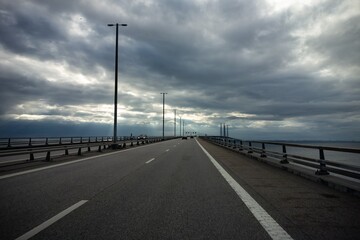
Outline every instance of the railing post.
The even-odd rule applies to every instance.
[[[77,155],[79,155],[80,157],[81,153],[81,147],[79,147]]]
[[[68,149],[65,149],[65,155],[69,155]]]
[[[262,151],[260,157],[266,158],[267,156],[266,157],[265,143],[262,143]]]
[[[233,149],[236,149],[236,140],[234,138],[233,143]]]
[[[242,151],[243,149],[243,143],[241,139],[239,142],[240,146],[239,144],[239,151]]]
[[[62,138],[60,137],[59,143],[61,146],[62,142]]]
[[[88,140],[89,144],[91,142],[91,138],[89,136]]]
[[[47,147],[48,143],[48,138],[46,138],[45,146],[46,145]]]
[[[73,137],[71,137],[71,142],[69,143],[73,144]]]
[[[329,173],[326,168],[325,158],[324,154],[324,150],[321,148],[319,148],[320,163],[320,167],[319,168],[315,173],[317,175],[329,175]]]
[[[27,145],[32,146],[32,138],[29,138],[29,144]]]
[[[252,144],[250,140],[249,143],[249,148],[248,153],[253,153],[252,148]]]
[[[90,146],[89,145],[87,149],[89,153],[91,150]]]
[[[98,142],[98,137],[96,137],[95,142]]]
[[[11,147],[11,138],[8,139],[8,143],[7,147]]]
[[[279,162],[282,164],[288,164],[289,163],[287,159],[287,157],[286,146],[284,145],[282,145],[283,159]]]
[[[51,160],[50,151],[48,151],[46,155],[46,159],[44,160],[49,161]]]
[[[34,159],[34,154],[32,153],[30,153],[30,161],[33,161]]]
[[[98,150],[98,152],[102,152],[101,147],[101,145],[99,145]]]
[[[84,138],[80,137],[80,143],[83,143],[82,139]]]

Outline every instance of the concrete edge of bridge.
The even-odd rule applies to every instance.
[[[262,162],[289,172],[312,181],[315,182],[321,183],[341,192],[345,192],[360,197],[360,182],[352,181],[349,179],[340,177],[335,174],[323,175],[317,175],[314,173],[314,169],[308,169],[304,167],[298,166],[291,164],[281,164],[278,159],[270,157],[264,158],[259,155],[255,153],[249,153],[218,144],[202,139],[203,140],[209,143],[245,156],[252,159]]]

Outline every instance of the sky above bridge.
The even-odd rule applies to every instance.
[[[127,23],[128,27],[119,27],[119,135],[141,134],[162,135],[162,92],[166,92],[166,135],[174,135],[174,109],[177,109],[177,123],[180,117],[185,120],[186,130],[203,134],[218,135],[220,122],[229,125],[230,136],[244,139],[335,140],[360,140],[360,2],[356,0],[304,0],[300,1],[266,0],[152,0],[85,1],[61,0],[0,0],[0,136],[112,135],[113,115],[115,41],[115,27],[107,27],[108,23]]]

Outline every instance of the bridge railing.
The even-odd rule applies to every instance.
[[[238,151],[250,154],[257,154],[261,158],[266,159],[267,157],[271,157],[277,160],[281,164],[287,164],[291,162],[304,166],[314,168],[316,169],[315,174],[320,175],[327,175],[331,173],[334,173],[353,178],[360,179],[360,149],[337,147],[308,145],[289,143],[281,142],[259,141],[242,140],[226,137],[208,136],[203,138],[207,140],[226,147],[234,149]],[[358,165],[346,163],[345,162],[330,160],[325,158],[325,152],[336,152],[356,154],[356,159],[359,163]],[[291,148],[304,149],[311,149],[316,152],[318,157],[310,157],[298,154],[292,154],[287,151]]]
[[[29,155],[29,160],[31,161],[35,159],[34,154],[42,153],[46,153],[45,161],[51,161],[51,152],[61,151],[65,151],[65,155],[69,155],[69,150],[74,149],[78,149],[77,154],[81,156],[83,148],[87,148],[87,151],[91,151],[91,148],[97,147],[100,153],[103,149],[112,147],[113,143],[113,137],[49,137],[45,138],[12,138],[10,139],[0,138],[0,158],[4,157],[22,155]],[[123,136],[117,138],[117,148],[126,148],[127,146],[131,146],[152,143],[175,138],[173,137],[165,137],[164,139],[161,137],[150,137],[138,139],[137,137],[129,136]]]
[[[19,148],[27,147],[46,146],[52,145],[73,144],[91,143],[106,142],[113,142],[113,136],[88,136],[84,137],[78,136],[73,137],[41,137],[19,138],[0,138],[0,149]],[[119,136],[116,141],[122,141],[127,140],[136,139],[136,137],[132,136]]]

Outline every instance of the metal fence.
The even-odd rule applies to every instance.
[[[90,136],[88,137],[43,137],[21,138],[0,138],[0,149],[9,148],[21,148],[26,147],[47,146],[51,145],[74,144],[91,143],[104,142],[112,142],[114,137],[108,136]],[[121,141],[128,140],[136,138],[135,137],[123,136],[117,138],[117,141]]]
[[[106,148],[125,148],[128,146],[132,147],[132,146],[151,143],[172,139],[175,137],[152,137],[140,138],[129,136],[118,137],[116,143],[115,147],[113,143],[113,138],[107,136],[105,137],[66,137],[22,138],[0,138],[0,158],[5,157],[21,155],[29,155],[29,161],[33,161],[35,158],[34,154],[42,153],[46,153],[45,161],[51,161],[51,152],[64,151],[64,155],[69,155],[69,150],[73,149],[77,149],[77,155],[82,155],[82,149],[86,148],[89,152],[95,146],[99,152]]]
[[[269,157],[277,160],[281,164],[288,164],[291,162],[304,166],[314,168],[316,169],[315,174],[320,175],[327,175],[331,173],[334,173],[353,178],[360,179],[360,149],[337,147],[320,146],[297,144],[281,142],[259,141],[255,141],[243,140],[226,137],[210,136],[203,137],[203,138],[214,143],[242,152],[250,154],[256,154],[261,158],[265,159]],[[356,154],[356,159],[358,164],[351,164],[339,161],[329,160],[325,158],[325,153],[326,151],[347,153]],[[297,154],[290,154],[288,151],[289,148],[306,149],[311,149],[317,153],[317,157],[309,157]]]

